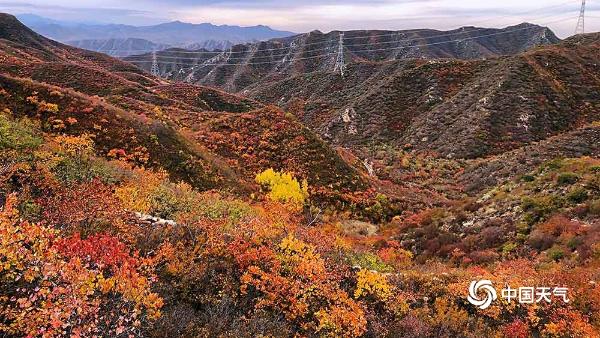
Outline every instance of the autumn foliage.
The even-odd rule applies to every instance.
[[[390,223],[377,225],[374,232],[346,232],[342,220],[360,215],[332,210],[311,214],[317,200],[309,199],[310,182],[300,181],[290,173],[270,169],[259,173],[252,196],[239,196],[227,191],[198,191],[191,184],[175,180],[167,170],[147,168],[139,161],[117,151],[100,157],[93,135],[55,135],[40,132],[37,124],[7,116],[0,121],[0,135],[8,135],[0,144],[0,332],[8,336],[78,337],[163,337],[177,331],[180,336],[369,337],[597,337],[600,320],[599,253],[596,209],[597,161],[586,159],[564,163],[561,168],[542,171],[539,178],[512,186],[512,195],[497,191],[496,196],[476,203],[469,199],[448,207],[427,208],[397,215]],[[470,280],[491,279],[498,285],[568,285],[572,302],[530,305],[498,301],[486,310],[478,310],[465,300]],[[484,220],[476,230],[467,229],[462,237],[453,233],[477,217],[483,203],[498,207],[505,203],[520,211],[514,218],[519,224],[507,224],[500,220]],[[371,214],[394,212],[393,202],[380,193],[371,200]],[[556,170],[573,172],[578,181],[559,179]],[[558,190],[573,198],[556,198]]]
[[[290,173],[281,172],[277,172],[272,169],[268,169],[258,174],[255,179],[257,183],[267,187],[268,191],[268,196],[271,200],[281,202],[288,205],[292,208],[297,210],[302,208],[308,197],[308,184],[306,180],[304,180],[301,185]]]
[[[11,196],[0,214],[1,245],[0,250],[0,277],[2,282],[0,302],[2,313],[1,331],[16,336],[35,336],[52,337],[69,335],[79,337],[98,335],[127,336],[140,329],[145,322],[159,316],[162,300],[157,294],[150,291],[152,277],[151,271],[144,261],[131,254],[129,249],[115,237],[100,235],[82,239],[78,235],[63,237],[54,229],[20,220],[14,205],[16,198]]]

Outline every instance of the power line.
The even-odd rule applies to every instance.
[[[160,77],[160,69],[158,63],[156,51],[155,50],[152,54],[152,60],[151,73],[153,76]]]
[[[579,17],[575,31],[575,34],[584,34],[585,32],[585,14],[586,0],[582,0],[582,3],[580,11]]]
[[[501,35],[531,29],[534,27],[523,27],[518,29],[508,30],[482,35],[467,37],[460,39],[451,40],[432,43],[387,48],[356,50],[351,52],[356,53],[365,52],[388,51],[402,49],[420,48],[430,46],[448,44],[458,42],[462,42],[487,37]],[[281,61],[266,61],[264,62],[231,63],[216,64],[216,66],[229,66],[252,65],[259,65],[281,63]],[[306,57],[295,58],[287,60],[289,62],[319,58],[338,54],[336,51],[324,54]],[[197,67],[204,66],[208,66],[205,64],[178,62],[160,62],[163,64],[186,65]],[[550,23],[562,22],[572,20],[572,18],[555,20]],[[146,63],[150,63],[151,61],[144,60],[142,61],[131,61],[135,64]]]
[[[414,38],[408,39],[404,39],[389,41],[377,42],[377,45],[399,44],[405,42],[411,42],[429,39],[438,39],[444,37],[463,35],[468,34],[464,31],[454,33]],[[192,56],[187,57],[185,56],[178,56],[162,55],[167,51],[162,51],[157,55],[162,59],[191,60],[197,60],[209,52],[199,52],[181,53],[186,54],[200,54],[196,57]],[[308,50],[303,50],[303,52],[308,54],[323,51],[330,51],[334,48],[332,46],[325,48],[320,48]],[[256,56],[251,56],[255,59],[266,59],[284,55],[282,52],[281,54]],[[125,61],[138,62],[133,58],[145,58],[147,55],[134,55],[122,58],[123,59],[128,59]],[[343,44],[346,48],[362,46],[371,46],[375,44],[371,43],[363,43],[361,44]],[[222,52],[218,52],[218,55],[229,53],[230,54],[239,54],[244,53],[246,54],[250,51],[237,52],[226,51]],[[244,60],[249,57],[245,56],[243,57],[231,57],[230,60]],[[261,49],[257,52],[267,52],[273,49]],[[492,29],[480,28],[479,31],[492,30]],[[368,48],[363,50],[359,50],[356,52],[365,51],[370,51]],[[538,27],[527,27],[527,29],[534,29]],[[499,29],[493,29],[494,30],[499,31]]]
[[[416,29],[410,30],[400,31],[376,35],[354,36],[351,37],[345,36],[343,41],[362,39],[396,36],[400,34],[408,34],[422,32],[431,32],[436,31],[431,29]],[[220,54],[224,51],[213,51],[163,50],[161,54],[167,53],[190,54]],[[507,15],[499,16],[497,17],[510,17],[516,15],[520,15],[532,13],[540,11],[562,7],[566,5],[572,5],[572,2],[566,2],[557,5],[541,8],[534,10]],[[309,46],[327,43],[331,43],[331,40],[326,39],[320,41],[303,44],[303,46]],[[277,48],[263,49],[260,51],[267,51],[288,50],[292,48],[291,46]],[[463,34],[465,33],[463,31],[459,31],[437,36],[435,37],[442,37]],[[392,43],[415,40],[413,37],[412,39],[397,40],[381,43]],[[477,21],[470,24],[472,25],[497,19],[496,18]],[[364,43],[362,44],[352,44],[346,45],[347,47],[356,46],[369,45],[369,43]],[[247,51],[231,51],[232,54],[242,54],[247,53]],[[556,16],[556,14],[544,16],[536,18],[539,19],[544,19],[550,17]],[[97,50],[97,52],[103,52],[118,51],[120,50]],[[299,35],[296,37],[304,37],[310,35],[311,33]],[[141,50],[129,50],[132,51],[148,52],[148,50],[139,49]],[[453,30],[456,30],[465,27],[458,27]],[[261,41],[260,43],[264,43],[268,41]],[[249,45],[248,43],[243,45],[245,46]]]
[[[339,36],[338,50],[336,59],[336,63],[334,69],[334,73],[338,71],[339,71],[343,79],[346,68],[344,57],[344,34],[342,31]]]
[[[462,31],[460,32],[425,37],[421,37],[409,39],[405,39],[390,41],[378,42],[377,45],[398,44],[404,42],[411,42],[423,40],[430,38],[435,39],[439,39],[439,38],[466,34],[466,32]],[[253,59],[271,59],[278,56],[282,56],[285,54],[279,54],[275,55],[271,54],[272,55],[253,55],[241,57],[229,57],[228,60],[245,60],[250,57]],[[189,60],[199,60],[202,55],[198,57],[193,57],[161,55],[158,56],[162,59]],[[322,51],[332,51],[333,46],[326,48],[321,48],[303,51],[304,54],[310,54]],[[136,63],[137,62],[143,62],[146,60],[135,60],[135,58],[145,58],[145,55],[136,55],[134,56],[129,56],[127,61]],[[374,43],[366,43],[362,44],[343,44],[347,48],[361,46],[372,46]],[[217,57],[226,54],[231,55],[237,52],[230,51],[220,52]],[[373,51],[372,49],[364,49],[362,50],[354,50],[354,52]],[[271,49],[258,50],[259,53],[270,51]],[[538,27],[529,26],[523,29],[534,29]],[[507,30],[492,29],[500,33]],[[543,18],[548,18],[557,16],[556,14],[551,16],[541,17]],[[479,31],[489,30],[491,29],[480,28]],[[408,46],[399,46],[399,48],[410,47]],[[248,53],[248,51],[238,52],[237,53]],[[561,16],[566,13],[562,13]],[[162,55],[165,52],[161,52]],[[310,57],[311,55],[306,56]]]

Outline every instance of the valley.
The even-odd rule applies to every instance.
[[[0,14],[0,264],[0,333],[10,336],[272,337],[596,337],[600,329],[600,81],[600,33],[589,33],[560,40],[548,28],[527,24],[498,29],[468,27],[446,32],[431,30],[383,31],[345,31],[342,38],[345,72],[334,72],[341,32],[303,34],[235,45],[228,50],[168,48],[156,53],[159,76],[152,75],[152,53],[119,58],[62,44],[35,33],[10,14]],[[465,299],[470,280],[491,279],[498,285],[568,285],[572,302],[529,304],[495,302],[488,310],[472,306]]]

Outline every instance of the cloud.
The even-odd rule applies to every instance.
[[[73,6],[56,2],[44,1],[43,3],[27,2],[6,2],[0,1],[0,11],[16,14],[31,13],[42,16],[48,17],[53,19],[71,22],[92,23],[116,23],[139,24],[154,24],[164,22],[170,19],[166,17],[160,17],[156,15],[154,11],[112,7],[83,7]]]
[[[257,3],[268,4],[269,0],[261,1],[251,1],[252,5],[246,4],[240,7],[231,6],[232,1],[214,1],[211,5],[194,6],[173,12],[173,15],[188,21],[211,21],[221,23],[229,23],[233,22],[245,25],[257,24],[256,20],[271,26],[301,32],[316,29],[327,31],[339,29],[402,29],[419,28],[452,29],[467,25],[494,27],[502,27],[527,21],[556,28],[561,36],[570,35],[572,22],[563,22],[576,20],[579,6],[576,2],[562,3],[539,0],[525,2],[521,0],[506,0],[501,3],[497,2],[436,0],[426,1],[343,1],[311,1],[307,2],[285,1],[277,6],[253,6]]]
[[[498,27],[517,24],[526,21],[543,25],[548,25],[562,36],[572,34],[577,18],[579,6],[578,1],[566,2],[559,0],[505,0],[501,1],[459,0],[254,0],[118,0],[87,0],[84,8],[65,0],[27,0],[26,4],[18,1],[4,2],[0,1],[0,10],[7,7],[18,8],[20,13],[28,12],[57,19],[71,19],[133,24],[150,24],[173,20],[198,23],[209,22],[217,24],[248,25],[266,24],[274,28],[302,32],[318,29],[324,31],[358,29],[399,29],[418,28],[451,29],[467,25]],[[587,25],[589,30],[600,30],[600,20],[589,19]],[[589,14],[598,16],[600,5],[592,3],[588,6]]]

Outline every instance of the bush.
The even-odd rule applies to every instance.
[[[77,234],[68,237],[51,227],[22,221],[18,211],[14,209],[18,197],[12,195],[0,213],[0,232],[11,236],[0,236],[0,260],[2,264],[2,303],[0,313],[3,336],[15,337],[38,336],[55,337],[64,336],[66,332],[85,332],[85,336],[101,335],[115,337],[130,336],[160,316],[163,300],[152,289],[155,277],[152,271],[153,267],[133,253],[128,246],[112,235],[100,234],[83,239]]]
[[[370,219],[377,223],[391,218],[393,216],[393,212],[391,204],[387,196],[383,194],[377,194],[374,200],[374,202],[364,209],[365,215]]]
[[[363,253],[350,254],[349,258],[350,264],[353,266],[358,266],[363,269],[366,269],[371,271],[386,272],[393,272],[394,268],[382,261],[382,259],[376,255],[368,252]]]
[[[546,162],[545,167],[549,169],[550,170],[557,170],[561,168],[564,164],[564,160],[559,158]]]
[[[226,220],[229,225],[233,225],[253,213],[253,210],[250,205],[240,200],[226,200],[218,195],[211,196],[210,194],[200,198],[194,211],[211,220]]]
[[[504,256],[508,255],[516,250],[518,246],[515,243],[511,242],[507,242],[503,245],[502,250],[502,252]]]
[[[20,151],[28,149],[35,149],[42,143],[42,139],[38,137],[32,122],[26,119],[23,119],[19,121],[12,121],[6,116],[0,114],[0,150],[8,149]]]
[[[378,301],[385,301],[393,296],[393,288],[382,274],[364,269],[357,272],[357,284],[354,294],[355,299],[364,298],[373,298]]]
[[[537,231],[533,231],[529,237],[528,241],[532,248],[539,250],[537,251],[542,251],[547,249],[553,245],[557,238],[549,234]]]
[[[469,254],[469,258],[471,259],[473,263],[478,264],[482,264],[491,263],[497,261],[499,257],[499,255],[495,252],[491,250],[484,250],[480,251],[476,251]]]
[[[505,231],[501,227],[497,226],[492,226],[483,229],[480,234],[480,241],[479,243],[481,248],[489,248],[494,247],[498,245],[504,241]]]
[[[528,241],[531,246],[539,251],[543,251],[553,246],[558,241],[564,242],[577,234],[580,229],[579,224],[562,215],[554,216],[544,223],[537,226],[537,227],[531,234]]]
[[[570,185],[576,183],[579,179],[578,175],[575,175],[577,174],[570,172],[566,172],[568,173],[562,173],[558,175],[557,180],[558,184],[563,185]]]
[[[531,182],[535,181],[535,177],[532,175],[523,175],[521,178],[522,181],[527,182]]]
[[[558,261],[565,257],[565,253],[564,250],[558,247],[554,247],[549,250],[548,250],[547,254],[550,259],[554,261]]]
[[[581,203],[588,199],[588,194],[586,190],[582,187],[578,187],[574,189],[567,195],[567,198],[570,202],[575,203]]]
[[[59,161],[51,170],[60,181],[68,185],[75,183],[89,182],[95,179],[98,179],[107,184],[112,184],[118,182],[120,178],[119,177],[118,168],[113,167],[107,162],[95,159],[89,159],[81,161],[70,157],[66,157]]]
[[[177,184],[169,182],[167,173],[162,171],[155,172],[142,169],[136,169],[135,174],[130,180],[116,189],[115,194],[126,209],[139,212],[166,219],[173,219],[177,213],[184,212],[189,212],[195,209],[195,201],[196,195],[192,187],[182,182]]]
[[[308,196],[308,185],[306,180],[303,181],[302,185],[289,173],[281,172],[277,172],[272,169],[268,169],[256,176],[255,181],[260,185],[268,187],[269,191],[268,196],[271,200],[281,202],[297,210],[302,208]]]
[[[523,220],[530,225],[532,225],[544,219],[549,215],[553,213],[557,210],[563,205],[564,201],[560,197],[552,195],[545,196],[527,197],[523,198],[522,203],[522,209],[527,212],[524,216]]]
[[[600,215],[600,199],[596,199],[589,202],[589,214],[596,216]]]

